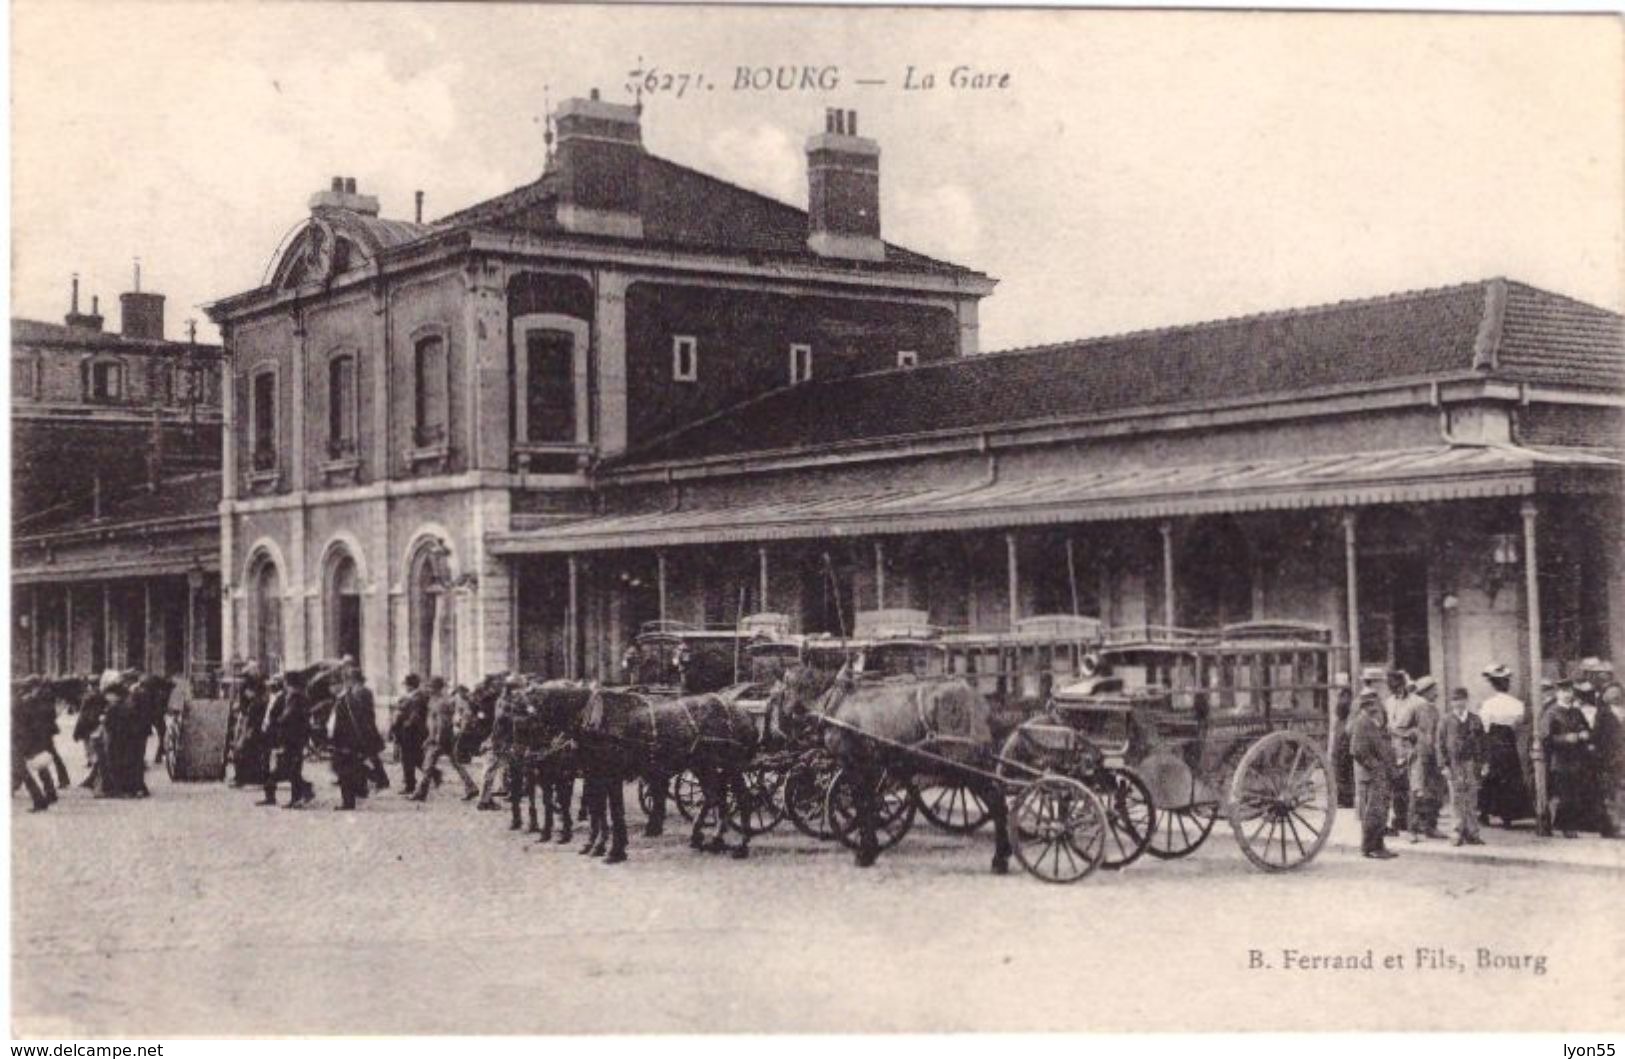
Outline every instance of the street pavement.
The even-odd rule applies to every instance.
[[[844,853],[784,829],[756,842],[747,862],[690,852],[680,825],[658,840],[634,837],[631,863],[614,867],[506,830],[506,814],[476,812],[447,786],[419,806],[386,791],[355,813],[334,813],[330,776],[316,769],[321,806],[297,812],[254,806],[258,793],[211,784],[171,785],[155,767],[147,801],[94,800],[77,788],[43,815],[13,798],[13,1032],[30,1036],[661,1032],[1063,1030],[1573,1029],[1618,1023],[1625,944],[1616,911],[1622,871],[1488,862],[1429,853],[1372,863],[1333,845],[1303,871],[1270,877],[1249,868],[1224,827],[1190,860],[1140,863],[1066,887],[988,873],[992,839],[943,836],[922,823],[874,869],[858,871]],[[1373,967],[1304,966],[1338,955],[1360,964],[1369,951]]]

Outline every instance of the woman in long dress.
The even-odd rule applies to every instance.
[[[1533,817],[1533,808],[1524,768],[1531,731],[1522,701],[1509,694],[1512,673],[1505,666],[1498,664],[1485,670],[1484,675],[1495,691],[1481,706],[1480,716],[1485,726],[1488,744],[1487,769],[1480,791],[1478,806],[1481,823],[1488,823],[1491,817],[1498,817],[1507,828],[1513,821]]]

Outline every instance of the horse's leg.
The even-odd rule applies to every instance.
[[[586,843],[579,852],[590,855],[606,824],[599,795],[601,782],[597,766],[589,766],[584,775],[583,806],[589,814],[589,833]]]
[[[660,837],[663,833],[667,804],[667,795],[671,777],[660,773],[646,773],[644,778],[651,800],[652,810],[644,830],[645,837]]]
[[[571,813],[571,801],[575,779],[575,768],[564,764],[558,771],[555,794],[559,812],[560,843],[568,843],[571,839],[572,828]]]
[[[537,766],[537,780],[541,787],[543,820],[537,842],[546,842],[551,840],[553,832],[554,814],[554,801],[552,796],[553,768],[552,764],[542,763]]]
[[[979,793],[989,808],[995,828],[995,851],[991,867],[995,874],[1007,874],[1011,850],[1008,827],[1008,806],[1002,785],[996,782],[986,782]]]
[[[716,813],[716,833],[705,845],[706,852],[721,853],[727,850],[726,836],[728,831],[726,797],[726,791],[721,770],[710,766],[703,766],[694,770],[701,783],[702,795],[702,808],[699,814],[699,821],[703,822],[710,813]]]
[[[612,864],[624,862],[627,858],[627,832],[625,818],[623,773],[617,772],[610,780],[607,790],[608,806],[611,828],[610,848],[604,863]]]
[[[879,855],[879,845],[877,837],[878,811],[877,789],[879,774],[878,769],[871,770],[868,765],[854,770],[852,777],[855,788],[855,803],[859,833],[859,847],[854,861],[860,869],[873,866]]]
[[[739,806],[742,821],[748,818],[751,806],[748,800],[750,796],[743,771],[738,769],[731,769],[727,775],[727,779],[735,804]],[[750,835],[748,830],[741,826],[739,845],[734,848],[731,855],[735,860],[748,859]]]
[[[525,771],[526,796],[528,804],[528,833],[538,833],[541,829],[538,821],[537,798],[537,789],[541,781],[539,764],[532,762],[527,764]]]

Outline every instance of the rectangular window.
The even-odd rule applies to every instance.
[[[274,467],[276,455],[276,381],[274,373],[267,371],[254,376],[251,403],[251,427],[253,438],[252,455],[253,465],[256,470],[265,470]]]
[[[415,406],[414,443],[420,447],[442,444],[447,441],[448,431],[449,378],[445,341],[442,337],[435,335],[418,340],[415,349]]]
[[[31,359],[14,359],[12,363],[12,393],[14,398],[35,399],[35,362]]]
[[[789,370],[790,384],[795,385],[809,381],[812,377],[812,346],[805,344],[793,344],[790,348],[790,361]]]
[[[117,401],[122,395],[122,366],[115,362],[96,362],[91,366],[91,399],[98,401]]]
[[[574,335],[564,330],[536,329],[526,332],[525,351],[527,375],[526,411],[527,441],[537,443],[571,443],[577,440]]]
[[[897,367],[902,368],[911,368],[916,366],[918,362],[918,355],[916,351],[908,350],[900,350],[897,354]]]
[[[688,382],[697,381],[697,339],[691,336],[673,336],[673,381]]]
[[[355,386],[355,358],[346,355],[334,358],[329,363],[328,396],[328,447],[330,457],[354,455],[356,447],[356,431],[355,416],[357,396]]]

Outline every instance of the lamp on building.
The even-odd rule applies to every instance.
[[[200,560],[194,558],[193,563],[186,573],[188,589],[194,593],[198,592],[203,586],[205,578],[205,571]]]
[[[1517,533],[1500,533],[1491,535],[1491,549],[1490,562],[1486,577],[1486,588],[1492,602],[1504,585],[1516,578],[1520,560],[1520,541]]]

